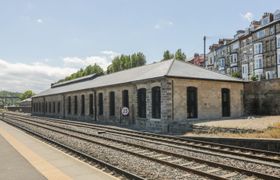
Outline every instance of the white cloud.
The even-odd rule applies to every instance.
[[[114,57],[118,56],[119,54],[115,52],[105,50],[107,51],[102,51],[100,56],[90,56],[82,58],[80,57],[67,57],[63,58],[64,65],[65,67],[78,68],[82,68],[89,65],[95,64],[95,63],[101,66],[104,70],[106,69],[108,65],[110,65]]]
[[[162,20],[160,21],[156,24],[154,26],[155,29],[160,29],[170,27],[172,27],[174,24],[172,21]]]
[[[1,90],[8,90],[13,91],[22,92],[28,89],[33,89],[36,93],[46,89],[50,87],[50,84],[76,71],[74,68],[56,67],[41,63],[26,64],[22,63],[10,63],[7,61],[0,59],[0,78]]]
[[[39,18],[39,19],[36,20],[37,23],[42,24],[43,22],[43,20]]]
[[[39,92],[48,89],[50,86],[50,84],[55,82],[66,77],[75,72],[80,68],[84,68],[88,65],[96,63],[102,67],[105,70],[115,56],[119,55],[118,53],[111,51],[102,51],[99,56],[91,56],[83,58],[79,57],[66,57],[62,59],[64,63],[63,67],[48,65],[50,59],[44,59],[40,62],[36,62],[31,64],[21,63],[11,63],[6,60],[0,59],[0,90],[7,90],[17,92],[22,92],[26,90],[30,89],[38,93]]]
[[[246,14],[241,14],[241,17],[246,20],[250,22],[252,21],[254,16],[253,13],[249,12],[244,13]]]

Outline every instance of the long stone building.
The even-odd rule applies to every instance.
[[[211,71],[188,63],[174,60],[165,61],[126,70],[106,75],[98,76],[92,75],[74,80],[56,84],[52,84],[51,88],[38,94],[32,98],[32,114],[35,115],[70,119],[77,120],[94,121],[113,124],[117,124],[140,128],[156,132],[170,132],[174,127],[192,120],[203,119],[213,119],[225,117],[240,117],[243,113],[243,81],[238,79]],[[121,111],[123,107],[129,108],[129,114],[126,116],[122,115]]]

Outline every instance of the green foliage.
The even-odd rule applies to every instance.
[[[20,100],[19,98],[17,99],[5,98],[1,98],[4,97],[20,97],[21,93],[16,92],[4,91],[0,91],[0,105],[14,105],[18,104]]]
[[[183,53],[181,49],[178,49],[175,53],[175,55],[168,50],[164,51],[163,56],[163,57],[162,61],[172,59],[174,58],[176,60],[184,61],[186,60],[186,56],[184,52]]]
[[[174,54],[173,54],[169,52],[171,51],[168,50],[164,51],[163,58],[163,60],[161,61],[172,59],[174,58]]]
[[[253,75],[251,78],[252,81],[257,81],[257,76]]]
[[[31,90],[29,90],[25,91],[22,95],[21,93],[20,98],[22,100],[24,100],[33,96],[34,95],[36,94]]]
[[[103,75],[104,73],[103,69],[98,65],[96,64],[92,65],[87,66],[85,69],[83,69],[81,68],[80,70],[75,73],[74,73],[69,76],[68,76],[64,79],[57,81],[60,82],[61,82],[75,79],[81,77],[86,76],[92,74]]]
[[[232,75],[232,77],[239,78],[241,78],[241,76],[240,72],[233,72]]]
[[[146,64],[146,59],[144,54],[140,52],[129,55],[123,55],[123,54],[114,58],[112,62],[112,64],[107,67],[107,71],[108,75],[110,73],[121,71],[127,69],[129,69],[135,67],[141,66]]]
[[[178,49],[175,53],[175,59],[178,60],[185,61],[186,59],[186,55],[180,50],[182,49]]]

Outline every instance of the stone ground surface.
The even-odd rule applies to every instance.
[[[22,157],[20,153],[19,153],[5,140],[1,134],[0,137],[0,162],[1,160],[0,167],[0,179],[11,180],[19,179],[38,180],[45,180],[46,178],[33,167],[26,159]]]
[[[0,122],[0,179],[31,179],[55,179],[66,180],[70,179],[85,180],[89,179],[102,180],[111,180],[118,179],[110,175],[71,156],[19,130],[1,121]]]
[[[252,116],[252,117],[236,119],[223,120],[219,120],[208,122],[198,123],[194,123],[195,125],[206,126],[214,127],[233,128],[248,129],[263,130],[269,127],[273,126],[273,124],[278,123],[280,123],[280,116]]]

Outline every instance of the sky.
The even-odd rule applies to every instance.
[[[162,0],[54,0],[43,1],[36,0],[0,0],[0,90],[5,90],[21,92],[30,89],[37,93],[50,87],[50,84],[90,64],[98,63],[105,70],[114,57],[120,54],[131,54],[135,52],[142,52],[146,55],[147,63],[151,63],[160,60],[164,51],[168,49],[173,52],[180,48],[185,52],[188,58],[192,57],[195,52],[203,53],[203,35],[207,36],[207,47],[221,38],[231,38],[237,30],[247,28],[252,20],[259,20],[264,12],[275,12],[280,6],[280,1],[276,0]]]

